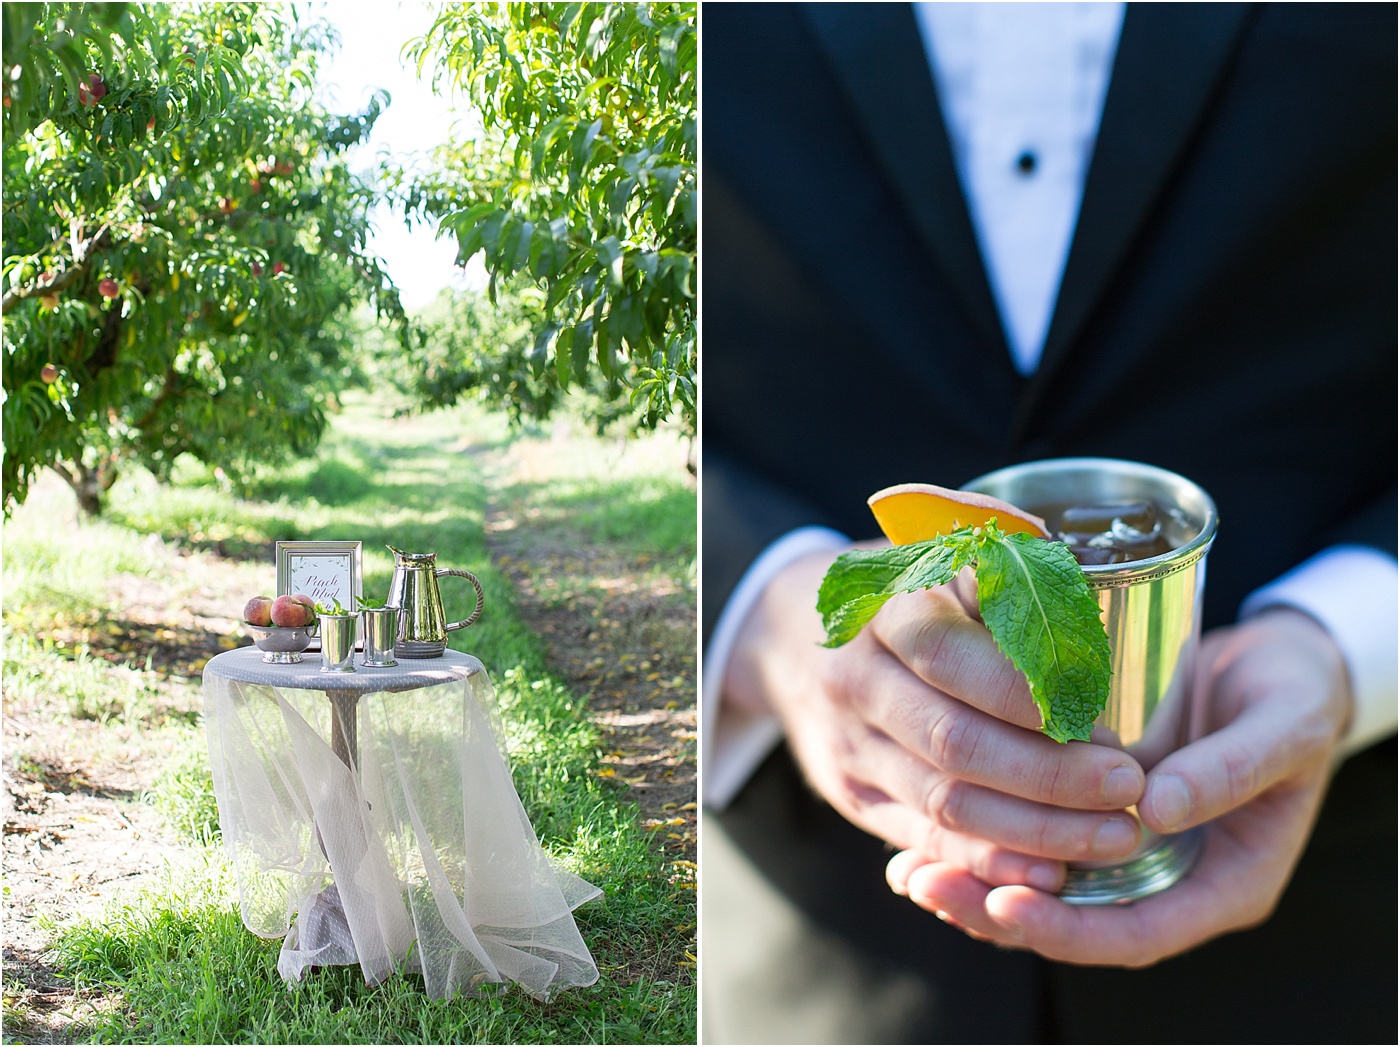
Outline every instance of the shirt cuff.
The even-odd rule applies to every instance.
[[[1327,549],[1247,597],[1241,607],[1240,618],[1250,617],[1271,606],[1290,606],[1311,615],[1328,630],[1341,651],[1349,673],[1353,697],[1353,716],[1347,733],[1339,743],[1338,756],[1343,759],[1397,731],[1397,637],[1400,633],[1400,605],[1396,559],[1371,547],[1347,545]]]
[[[851,540],[833,529],[812,526],[794,530],[771,544],[748,568],[724,606],[706,650],[701,673],[701,722],[702,758],[699,784],[704,805],[718,810],[726,807],[782,738],[782,726],[774,715],[744,713],[722,704],[722,684],[729,659],[745,620],[770,581],[785,567],[811,552],[849,547]]]

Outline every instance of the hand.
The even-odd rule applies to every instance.
[[[1151,771],[1139,810],[1147,827],[1166,833],[1208,823],[1204,851],[1197,867],[1172,889],[1124,907],[1074,907],[1026,886],[1002,886],[948,860],[932,861],[910,850],[892,859],[886,872],[892,888],[974,937],[1035,951],[1051,959],[1080,964],[1144,967],[1225,933],[1260,924],[1273,912],[1309,837],[1331,773],[1333,751],[1351,712],[1351,698],[1344,663],[1330,635],[1309,616],[1287,609],[1271,611],[1240,625],[1211,632],[1203,642],[1195,682],[1195,700],[1206,715],[1206,735],[1165,759]]]
[[[813,788],[849,821],[899,847],[910,847],[966,870],[983,884],[1030,884],[1052,891],[1063,882],[1064,860],[1125,857],[1136,847],[1139,831],[1135,819],[1121,810],[1141,798],[1145,774],[1132,757],[1116,748],[1086,743],[1057,744],[1038,732],[1039,716],[1023,676],[1005,658],[975,614],[976,600],[968,578],[931,590],[894,597],[854,641],[833,651],[819,646],[825,637],[815,606],[818,587],[833,554],[815,554],[792,564],[772,581],[745,623],[724,677],[724,701],[745,711],[771,710],[782,720],[791,749]]]

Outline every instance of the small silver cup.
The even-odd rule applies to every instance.
[[[1112,682],[1107,704],[1095,726],[1111,729],[1126,750],[1147,770],[1201,733],[1200,718],[1190,708],[1191,681],[1199,639],[1206,556],[1216,534],[1218,519],[1214,501],[1197,484],[1160,468],[1115,459],[1073,458],[1024,463],[987,474],[968,483],[963,489],[996,497],[1031,512],[1055,505],[1154,501],[1167,512],[1166,535],[1175,547],[1168,553],[1140,560],[1082,568],[1098,600],[1111,645]],[[1140,848],[1126,860],[1071,863],[1061,899],[1071,904],[1094,905],[1128,902],[1168,888],[1188,872],[1199,855],[1203,839],[1202,827],[1163,837],[1143,828]]]
[[[359,616],[354,614],[319,614],[322,654],[322,665],[319,671],[327,673],[347,673],[356,671],[353,661],[356,638],[356,625]]]
[[[359,664],[368,667],[379,667],[396,666],[398,663],[394,656],[394,648],[397,636],[398,610],[390,607],[382,608],[366,608],[361,612],[364,624],[364,650]]]

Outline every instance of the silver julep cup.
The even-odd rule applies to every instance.
[[[965,490],[991,495],[1035,514],[1054,506],[1152,501],[1166,511],[1165,532],[1174,547],[1169,553],[1134,561],[1082,568],[1101,609],[1111,647],[1112,678],[1109,698],[1095,726],[1112,730],[1127,751],[1147,770],[1201,733],[1200,718],[1190,710],[1191,680],[1200,638],[1206,555],[1216,535],[1218,516],[1212,498],[1196,484],[1170,471],[1134,462],[1096,458],[1069,458],[1031,462],[991,472],[964,485]],[[1092,905],[1128,902],[1168,888],[1188,872],[1199,855],[1204,837],[1202,827],[1163,837],[1143,828],[1140,848],[1124,861],[1071,863],[1060,899],[1073,904]]]
[[[339,615],[324,614],[319,616],[321,638],[322,660],[321,672],[332,673],[347,673],[356,671],[353,661],[356,639],[356,625],[359,616],[354,614]]]
[[[398,664],[394,656],[394,647],[397,637],[398,609],[387,608],[367,608],[362,611],[364,640],[364,650],[359,664],[368,667],[394,666]]]

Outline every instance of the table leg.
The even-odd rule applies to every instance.
[[[332,713],[331,726],[331,746],[334,755],[340,760],[356,775],[359,762],[357,728],[358,692],[327,691]],[[313,822],[317,845],[325,855],[326,850],[320,830]]]
[[[356,692],[334,691],[327,691],[332,706],[331,743],[334,754],[353,771],[358,767],[357,706],[359,696]]]

